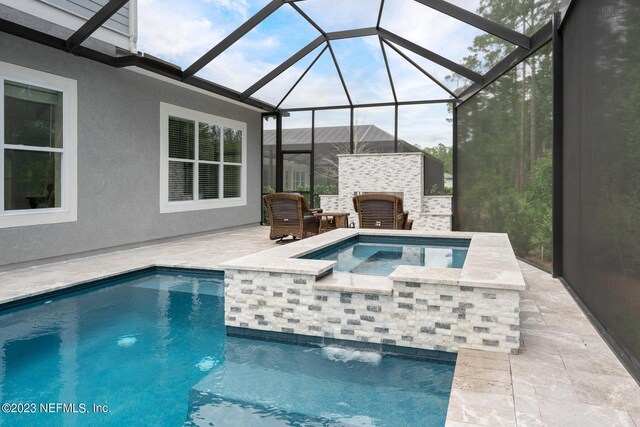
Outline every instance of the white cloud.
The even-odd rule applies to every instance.
[[[207,0],[208,3],[216,3],[220,6],[233,12],[239,15],[244,19],[248,19],[250,7],[248,0]]]
[[[283,105],[284,108],[307,107],[320,106],[341,105],[348,104],[348,101],[336,73],[327,75],[310,71],[285,101]]]
[[[185,68],[213,47],[245,20],[247,14],[252,7],[261,5],[265,0],[250,3],[246,0],[203,0],[178,3],[170,0],[139,0],[139,50],[176,64]],[[278,33],[268,34],[262,33],[242,38],[197,74],[202,77],[239,91],[244,90],[278,65],[279,61],[268,59],[268,52],[278,52],[283,48],[281,39]],[[218,13],[222,8],[243,16],[232,18],[228,14]]]
[[[190,7],[173,2],[149,0],[141,0],[139,4],[139,34],[138,49],[182,66],[187,66],[221,40],[224,35],[224,28],[214,24],[196,8]]]
[[[275,65],[266,61],[254,60],[250,60],[244,52],[240,51],[229,51],[222,54],[203,69],[198,75],[220,84],[240,91],[244,90],[261,78],[272,69]]]
[[[468,55],[468,49],[471,45],[475,36],[481,33],[479,30],[448,16],[436,11],[413,0],[386,0],[381,26],[397,34],[455,62],[460,62],[464,56]]]

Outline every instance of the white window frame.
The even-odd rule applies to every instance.
[[[4,228],[35,225],[71,222],[77,221],[77,81],[56,75],[0,61],[0,177],[2,181],[0,188],[0,229]],[[4,161],[5,149],[23,149],[31,151],[43,151],[36,147],[5,144],[4,135],[4,110],[5,106],[4,91],[4,84],[6,80],[63,92],[63,149],[47,149],[46,151],[62,153],[61,177],[61,208],[47,208],[4,211]]]
[[[160,103],[160,213],[172,213],[211,209],[247,206],[247,127],[246,123],[209,114],[166,103]],[[194,163],[194,177],[193,181],[194,195],[194,200],[180,201],[169,201],[169,125],[169,117],[178,118],[195,122],[195,151],[194,160],[174,159],[178,161]],[[198,122],[221,126],[221,161],[219,162],[220,184],[219,198],[202,200],[197,199],[199,191],[198,184],[198,166],[199,161],[198,130]],[[229,164],[224,162],[224,127],[242,130],[242,148],[240,180],[240,197],[224,198],[223,184],[224,164]]]

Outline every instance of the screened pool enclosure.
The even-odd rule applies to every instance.
[[[145,11],[172,11],[177,1],[140,2],[139,52],[100,49],[88,42],[91,35],[123,7],[127,0],[109,0],[83,27],[65,37],[1,18],[0,30],[115,67],[136,67],[258,109],[263,117],[262,169],[248,172],[261,175],[261,192],[299,191],[317,205],[317,195],[337,193],[337,155],[342,154],[424,151],[439,158],[453,177],[453,222],[455,230],[507,232],[517,255],[560,277],[593,314],[630,369],[637,372],[640,353],[640,161],[638,145],[640,104],[640,57],[635,43],[640,37],[640,4],[631,0],[259,0],[239,3],[232,12],[194,2],[175,16],[176,26],[145,20]],[[179,22],[187,12],[203,19]],[[214,14],[220,14],[220,28],[212,26]]]

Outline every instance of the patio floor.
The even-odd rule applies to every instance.
[[[467,350],[461,351],[458,356],[447,419],[447,426],[502,425],[536,426],[627,426],[640,427],[640,388],[617,359],[560,282],[541,270],[520,263],[528,288],[521,296],[521,336],[524,343],[518,356]],[[34,266],[0,273],[0,303],[153,265],[209,269],[218,269],[219,263],[275,246],[274,242],[268,240],[268,228],[255,226],[180,240]]]

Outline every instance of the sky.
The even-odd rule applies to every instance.
[[[263,0],[138,0],[139,33],[138,50],[186,68],[269,2]],[[283,6],[199,72],[198,76],[242,92],[320,34],[288,4]],[[385,0],[381,26],[456,62],[461,62],[480,31],[412,0]],[[394,101],[378,37],[332,41],[332,46],[353,103],[388,102]],[[380,0],[304,0],[296,4],[326,32],[376,26]],[[349,104],[329,51],[326,50],[307,74],[282,104],[282,108]],[[399,107],[399,138],[420,146],[451,145],[452,131],[446,104]],[[388,46],[386,52],[398,100],[449,99],[448,94]],[[311,62],[318,56],[324,46],[321,46],[252,96],[274,105],[278,104]],[[393,134],[393,108],[356,109],[356,123],[373,124]],[[451,72],[406,50],[400,49],[440,81],[455,89],[455,85],[444,80]],[[344,112],[324,113],[322,124],[342,125]],[[458,6],[475,12],[479,0],[451,0]],[[299,119],[299,127],[309,126],[306,119]],[[298,125],[290,118],[291,128]]]

